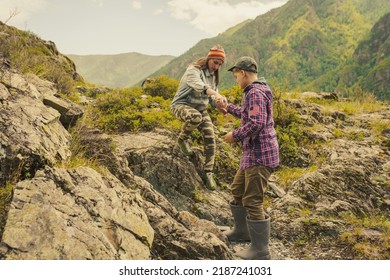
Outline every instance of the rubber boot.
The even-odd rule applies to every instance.
[[[178,139],[178,144],[180,148],[185,155],[187,155],[187,156],[192,154],[192,151],[190,146],[187,141],[187,140]]]
[[[233,218],[234,218],[234,225],[232,230],[230,230],[223,232],[228,238],[229,241],[250,241],[250,238],[247,225],[246,219],[247,213],[245,207],[237,205],[235,205],[230,202],[230,206]]]
[[[270,218],[267,214],[265,220],[246,220],[247,222],[249,233],[251,239],[251,243],[250,248],[240,251],[235,255],[241,259],[250,260],[269,260],[270,258],[269,248],[270,228]]]
[[[215,190],[217,185],[216,184],[215,179],[214,181],[214,176],[213,172],[205,172],[206,176],[206,180],[205,178],[206,184],[206,188],[208,188],[210,190]]]

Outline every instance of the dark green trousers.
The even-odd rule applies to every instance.
[[[237,172],[231,185],[231,190],[233,197],[237,204],[245,207],[247,211],[248,219],[253,220],[265,220],[265,214],[263,206],[264,198],[264,194],[268,186],[268,180],[273,171],[269,168],[264,166],[254,166],[248,168],[244,170],[239,169]]]

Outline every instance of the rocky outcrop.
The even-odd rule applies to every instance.
[[[150,255],[150,248],[153,241],[154,233],[142,208],[142,200],[137,193],[125,187],[120,181],[110,174],[102,175],[90,168],[82,167],[68,170],[48,167],[38,172],[32,180],[23,181],[17,184],[14,189],[14,197],[8,214],[8,218],[2,239],[2,254],[5,259],[137,259],[148,259]]]
[[[207,190],[203,181],[202,148],[193,147],[194,155],[190,158],[185,156],[178,147],[175,140],[176,136],[171,132],[164,130],[158,130],[154,132],[148,132],[133,134],[125,134],[115,138],[118,148],[126,155],[130,167],[134,174],[143,178],[152,184],[155,189],[166,197],[170,203],[180,210],[190,211],[200,217],[214,222],[217,224],[226,224],[231,222],[231,214],[228,206],[228,202],[231,198],[226,188],[222,187],[212,191]],[[220,186],[230,182],[231,177],[234,176],[237,166],[225,167],[224,172],[230,173],[230,177],[218,177],[217,180]],[[218,164],[222,166],[222,156],[218,150],[218,156],[221,160]],[[216,174],[224,174],[221,172]]]
[[[78,119],[82,117],[84,113],[83,109],[78,105],[68,100],[60,98],[57,93],[57,89],[53,83],[40,79],[37,76],[29,74],[31,75],[27,75],[28,82],[35,86],[40,92],[40,98],[46,106],[50,107],[54,109],[60,113],[60,121],[65,128],[75,125]]]
[[[68,112],[62,99],[58,99],[56,90],[51,83],[41,80],[35,76],[21,75],[13,70],[2,68],[0,88],[0,101],[2,105],[0,112],[0,135],[1,183],[0,188],[12,184],[14,188],[11,204],[1,209],[0,232],[0,258],[5,259],[200,259],[231,259],[232,257],[225,239],[215,224],[198,218],[186,211],[179,211],[147,181],[134,175],[122,151],[113,149],[113,142],[110,136],[101,133],[96,129],[91,129],[82,125],[74,129],[73,137],[77,137],[79,147],[70,147],[72,137],[61,122],[61,113]],[[80,167],[67,169],[54,167],[69,161],[71,153],[78,153],[89,158],[101,166],[105,166],[106,170],[98,172],[88,167]]]
[[[42,101],[42,91],[33,84],[24,76],[10,70],[7,70],[1,73],[0,94],[1,101],[0,116],[0,159],[1,163],[0,176],[0,181],[2,185],[6,182],[11,182],[20,178],[32,178],[37,170],[47,164],[53,164],[58,161],[65,160],[70,156],[69,144],[70,138],[69,134],[59,121],[60,117],[60,113],[52,108],[45,106]]]
[[[153,258],[158,259],[233,259],[233,257],[228,247],[226,238],[215,224],[207,220],[198,218],[187,211],[179,211],[174,207],[170,203],[163,195],[154,190],[153,186],[143,179],[135,176],[138,187],[141,191],[144,201],[144,208],[150,223],[155,230],[155,239],[152,248]]]
[[[369,226],[369,230],[363,227],[362,220],[374,224],[390,217],[390,171],[389,167],[390,151],[385,144],[388,140],[384,135],[379,138],[370,131],[371,124],[379,120],[389,120],[389,111],[385,110],[381,112],[345,117],[341,119],[332,117],[333,121],[324,115],[319,107],[315,118],[310,110],[306,110],[312,105],[300,102],[298,108],[308,124],[316,124],[316,130],[312,130],[308,136],[319,142],[316,153],[322,160],[317,169],[304,174],[288,187],[286,196],[275,199],[273,205],[269,209],[273,223],[274,230],[272,236],[278,240],[283,240],[285,244],[289,244],[296,258],[332,259],[375,259],[389,256],[390,251],[386,243],[386,238],[378,226]],[[336,125],[342,129],[344,137],[334,135]],[[361,137],[353,137],[356,133]],[[315,137],[322,134],[322,138]],[[306,115],[303,107],[308,113]]]
[[[158,148],[155,141],[162,143],[175,142],[166,135],[167,131],[156,132],[117,136],[113,138],[96,130],[85,127],[77,127],[79,144],[84,148],[83,153],[103,165],[125,185],[140,193],[143,199],[143,208],[155,233],[150,256],[155,259],[228,259],[232,258],[225,238],[215,224],[208,220],[197,217],[179,207],[174,207],[174,197],[169,196],[165,197],[156,187],[142,177],[134,175],[131,168],[135,167],[127,161],[129,154],[124,151],[124,147],[145,145],[147,147],[154,146]],[[158,175],[168,178],[174,170],[170,170],[168,165],[164,171],[165,175],[157,170]],[[192,193],[188,193],[187,204],[192,203]],[[143,163],[149,166],[153,165],[152,158]],[[181,161],[186,162],[186,158],[182,154]],[[111,146],[118,146],[114,151]],[[208,190],[203,190],[205,197]],[[189,172],[197,172],[190,168]],[[206,203],[203,208],[208,208]]]

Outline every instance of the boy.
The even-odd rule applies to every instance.
[[[258,79],[257,75],[258,69],[256,61],[250,57],[242,57],[227,71],[232,71],[237,83],[244,91],[241,107],[230,104],[226,105],[218,101],[218,106],[234,116],[241,119],[240,127],[222,137],[226,143],[242,142],[242,154],[239,169],[234,178],[231,189],[234,200],[229,203],[234,219],[234,225],[233,229],[225,233],[230,241],[246,241],[251,240],[251,245],[248,249],[238,252],[237,256],[243,259],[270,259],[269,248],[268,248],[270,232],[270,218],[264,211],[263,204],[264,194],[268,184],[268,180],[274,169],[279,166],[279,150],[273,118],[272,93],[264,78]]]

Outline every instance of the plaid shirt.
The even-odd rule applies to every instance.
[[[236,106],[232,104],[228,104],[228,112],[238,118],[241,118],[241,127],[233,131],[233,137],[242,143],[242,155],[239,167],[243,170],[249,167],[260,165],[275,168],[279,166],[279,148],[274,127],[272,100],[272,90],[264,83],[257,81],[247,86],[244,90],[244,94],[241,107]]]

